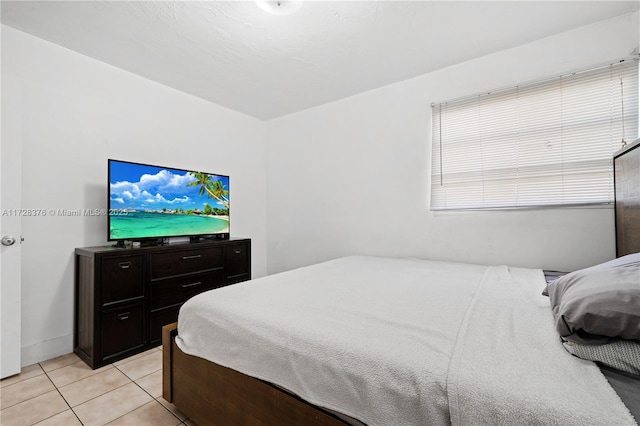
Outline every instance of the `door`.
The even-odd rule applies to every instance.
[[[0,248],[0,379],[19,373],[21,365],[21,216],[21,154],[22,150],[21,143],[21,91],[19,82],[3,73],[1,82],[0,145],[0,237],[2,241]]]

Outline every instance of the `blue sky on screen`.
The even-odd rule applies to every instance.
[[[205,194],[199,195],[200,186],[188,187],[187,184],[195,179],[187,171],[132,163],[110,161],[110,209],[161,210],[161,209],[174,210],[180,208],[185,210],[192,209],[204,209],[205,204],[209,204],[211,207],[224,208],[223,204]],[[212,180],[221,180],[228,191],[229,179],[225,176],[220,176],[211,174]]]

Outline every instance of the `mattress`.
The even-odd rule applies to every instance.
[[[356,256],[343,258],[206,292],[189,300],[180,310],[177,344],[187,354],[194,355],[283,387],[309,402],[371,425],[402,424],[406,425],[492,423],[529,424],[635,424],[634,419],[594,363],[573,358],[562,347],[554,328],[548,300],[539,294],[546,284],[541,270],[427,261]]]

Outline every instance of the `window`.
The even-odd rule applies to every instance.
[[[604,67],[463,99],[432,105],[432,153],[431,210],[515,208],[560,205],[583,205],[613,203],[612,155],[622,147],[621,141],[634,142],[638,133],[638,64],[635,59]]]

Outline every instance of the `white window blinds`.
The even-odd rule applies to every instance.
[[[459,100],[432,105],[432,153],[431,210],[513,208],[558,205],[581,205],[611,203],[613,198],[612,155],[621,148],[623,133],[627,142],[635,141],[638,133],[638,64],[635,59],[600,68]]]

